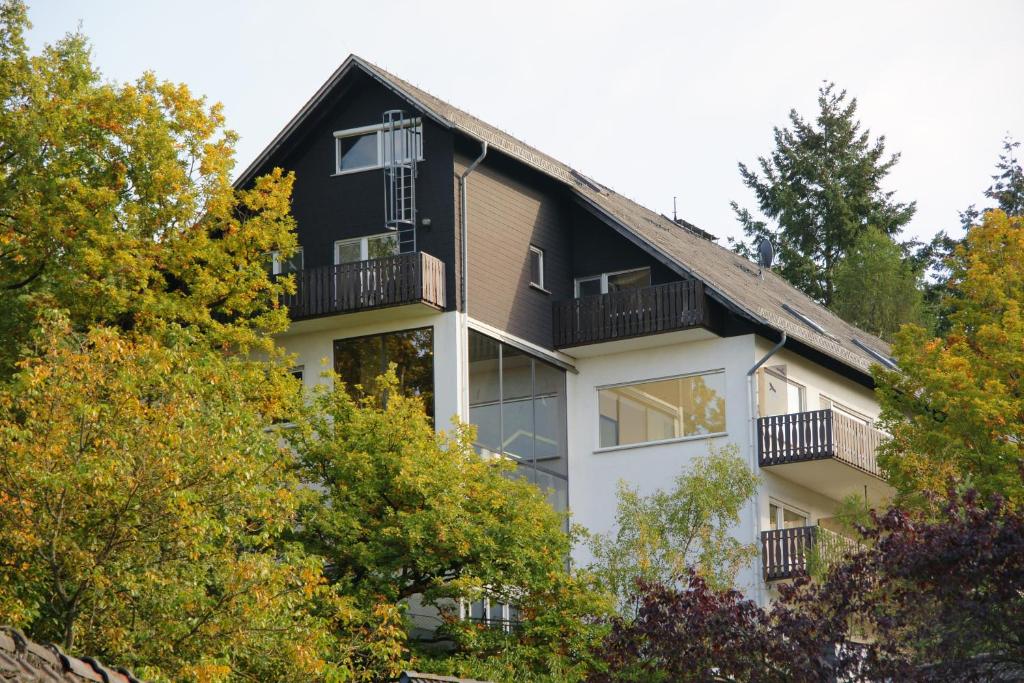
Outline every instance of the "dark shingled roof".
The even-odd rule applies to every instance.
[[[15,683],[142,683],[125,669],[111,669],[90,658],[79,659],[65,655],[59,647],[53,644],[41,645],[28,639],[19,630],[8,627],[0,627],[0,680]]]
[[[565,184],[579,201],[610,223],[635,242],[680,272],[704,281],[708,293],[726,306],[757,323],[785,332],[792,338],[866,374],[872,364],[888,359],[889,347],[884,341],[849,324],[774,273],[766,272],[761,278],[756,264],[709,239],[708,233],[683,221],[678,223],[631,200],[495,127],[457,108],[358,56],[350,55],[237,181],[239,185],[247,183],[342,78],[354,68],[358,68],[400,96],[442,126],[457,130]],[[824,329],[827,334],[820,333],[783,308],[784,303]]]
[[[455,677],[422,673],[414,671],[404,671],[399,678],[398,683],[435,683],[439,682],[456,683],[486,683],[488,682]]]

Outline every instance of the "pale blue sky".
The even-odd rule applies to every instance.
[[[129,80],[148,69],[224,103],[230,126],[240,133],[239,170],[249,163],[349,53],[354,52],[515,135],[653,209],[670,215],[673,195],[679,196],[679,215],[722,237],[740,233],[728,205],[730,198],[752,207],[752,197],[739,181],[736,164],[770,152],[772,126],[784,124],[790,107],[813,116],[816,90],[822,79],[833,80],[859,98],[861,120],[904,156],[888,182],[901,200],[918,200],[918,214],[906,234],[928,237],[940,228],[957,229],[957,211],[981,199],[1006,131],[1024,140],[1024,92],[1019,71],[1024,61],[1024,4],[1021,0],[802,2],[558,2],[510,1],[430,2],[273,2],[48,0],[30,6],[33,46],[54,40],[80,23],[92,42],[95,63],[110,80]]]

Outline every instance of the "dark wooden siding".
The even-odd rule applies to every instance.
[[[333,264],[333,244],[337,240],[384,232],[384,172],[378,169],[334,177],[335,156],[334,131],[381,123],[383,111],[397,108],[418,115],[403,99],[363,74],[354,72],[337,91],[290,141],[286,155],[271,162],[296,173],[292,208],[297,222],[299,242],[304,248],[304,261],[308,268]],[[453,136],[449,130],[424,117],[424,160],[418,167],[417,196],[419,219],[430,218],[431,226],[417,226],[417,248],[445,262],[447,291],[455,291],[454,206],[450,190],[453,164]],[[448,297],[449,308],[454,306],[454,298]]]
[[[572,272],[573,278],[643,267],[651,267],[652,284],[660,284],[680,280],[679,275],[618,233],[615,229],[603,222],[579,204],[572,206],[572,243],[579,246],[573,250]]]
[[[475,319],[547,348],[552,346],[552,301],[572,297],[572,268],[571,231],[568,199],[564,190],[542,175],[527,171],[499,153],[492,151],[468,179],[469,231],[469,314]],[[529,247],[532,243],[545,252],[545,284],[550,293],[542,292],[530,286]],[[455,175],[461,174],[479,151],[478,147],[461,147],[455,158]]]

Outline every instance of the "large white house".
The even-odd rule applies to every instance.
[[[876,505],[892,493],[879,472],[874,452],[881,434],[871,426],[878,413],[869,366],[890,363],[887,344],[834,316],[773,273],[717,244],[713,236],[690,224],[650,211],[526,144],[355,56],[350,56],[241,176],[240,187],[277,165],[296,172],[293,206],[301,251],[291,260],[273,259],[275,273],[295,273],[298,291],[286,301],[294,321],[280,342],[300,359],[296,372],[310,386],[327,366],[352,383],[367,380],[395,361],[405,389],[424,395],[440,429],[455,415],[478,426],[478,449],[514,459],[525,475],[549,492],[551,503],[594,532],[613,527],[617,482],[624,479],[646,493],[667,485],[695,458],[713,446],[736,445],[763,483],[735,533],[759,544],[762,556],[740,575],[740,589],[767,601],[771,583],[802,569],[808,548],[822,538],[841,498],[857,493]]]

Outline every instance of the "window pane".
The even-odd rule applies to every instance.
[[[724,432],[724,373],[713,373],[707,375],[656,381],[599,390],[600,445],[604,447],[663,440],[690,435]]]
[[[362,135],[339,138],[339,156],[338,165],[340,171],[378,166],[377,132]]]
[[[367,251],[368,259],[374,259],[381,258],[398,254],[399,248],[399,243],[397,234],[390,234],[378,235],[367,238]]]
[[[807,524],[807,518],[803,515],[794,511],[784,507],[783,510],[783,524],[784,528],[788,529],[806,526]]]
[[[350,387],[360,383],[365,390],[374,388],[374,379],[386,370],[389,362],[397,363],[396,372],[399,382],[399,389],[404,395],[421,396],[428,415],[433,416],[433,336],[431,327],[334,341],[335,370]]]
[[[683,408],[684,420],[684,435],[694,435],[725,432],[725,382],[724,373],[715,373],[707,375],[684,378],[684,404]]]
[[[337,244],[337,257],[338,263],[352,263],[362,260],[360,239],[351,241],[341,242]]]
[[[651,282],[650,270],[647,268],[644,269],[608,275],[608,291],[611,292],[623,289],[637,288],[649,286]]]
[[[778,514],[779,510],[778,506],[774,504],[770,504],[769,509],[769,527],[772,531],[778,529]]]
[[[284,274],[293,273],[303,270],[303,252],[302,248],[297,248],[290,258],[281,260],[280,268],[280,272]]]
[[[542,266],[543,268],[542,254],[534,249],[530,249],[529,253],[530,263],[530,282],[539,286],[543,286],[543,279]]]
[[[479,620],[483,620],[485,615],[485,605],[484,600],[478,600],[470,603],[469,615],[470,619]]]
[[[491,621],[500,621],[504,620],[504,615],[503,604],[492,599],[489,602],[488,619]]]
[[[470,329],[469,334],[469,383],[470,421],[477,426],[477,445],[487,452],[500,454],[501,448],[499,374],[499,342]]]
[[[535,483],[546,494],[548,501],[556,511],[563,512],[568,509],[568,486],[567,481],[564,477],[555,476],[539,470],[535,470]]]
[[[531,398],[533,393],[533,358],[511,346],[503,345],[502,354],[502,385],[503,399],[506,401],[525,398]]]
[[[503,401],[502,406],[503,439],[504,453],[521,461],[532,461],[534,457],[534,432],[533,401],[528,399]]]
[[[601,294],[601,277],[593,277],[595,278],[582,279],[578,281],[577,285],[579,297],[595,295]]]

